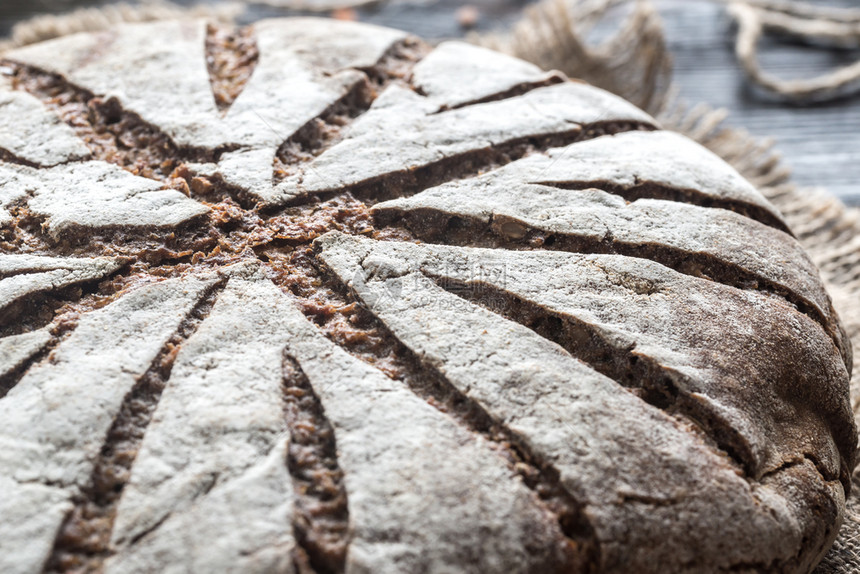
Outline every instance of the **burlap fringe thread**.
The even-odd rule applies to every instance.
[[[545,69],[556,69],[618,94],[653,114],[665,128],[681,132],[708,148],[734,166],[779,209],[820,270],[855,348],[860,350],[860,210],[849,208],[823,189],[798,187],[791,182],[789,170],[783,165],[770,140],[756,139],[744,130],[725,127],[726,112],[701,104],[689,108],[675,96],[671,86],[671,61],[659,16],[651,4],[645,1],[611,0],[545,0],[527,10],[525,15],[507,34],[471,35],[470,41],[526,59]],[[737,54],[748,74],[777,93],[818,98],[844,92],[860,75],[860,64],[838,77],[786,86],[757,69],[755,46],[764,27],[840,45],[860,41],[860,12],[824,9],[781,0],[749,0],[742,2],[725,1],[739,23]],[[186,9],[165,2],[149,3],[137,6],[122,4],[99,9],[78,10],[65,16],[41,16],[16,26],[11,39],[0,45],[0,50],[81,31],[105,30],[120,22],[139,22],[201,15],[225,22],[233,21],[241,11],[235,3]],[[853,574],[860,571],[860,474],[858,470],[839,538],[814,573],[818,574]],[[624,6],[630,11],[614,35],[595,47],[584,40],[609,11]],[[860,367],[850,382],[855,413],[860,412]]]
[[[853,48],[860,46],[860,10],[827,8],[798,2],[788,2],[777,0],[745,0],[741,1],[729,1],[729,12],[738,24],[738,32],[735,45],[736,54],[747,77],[756,85],[780,99],[796,102],[825,101],[857,93],[860,89],[860,61],[810,79],[796,80],[782,80],[764,71],[758,63],[757,48],[759,40],[767,31],[828,47]]]

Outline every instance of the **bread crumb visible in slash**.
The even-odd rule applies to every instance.
[[[472,5],[464,5],[457,10],[456,15],[457,21],[461,28],[466,29],[471,29],[475,27],[480,19],[480,13],[479,9]]]

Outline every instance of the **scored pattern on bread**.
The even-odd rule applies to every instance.
[[[33,214],[44,219],[43,226],[54,239],[72,233],[77,229],[88,231],[136,227],[148,229],[174,228],[208,212],[206,207],[171,189],[162,189],[162,185],[149,179],[133,175],[116,166],[99,161],[78,163],[70,163],[42,170],[19,166],[0,166],[0,182],[13,190],[22,189],[15,197],[29,197],[28,208]]]
[[[615,96],[500,54],[455,41],[432,48],[403,33],[365,24],[281,18],[234,31],[197,21],[123,25],[110,32],[69,36],[6,53],[0,95],[0,245],[0,368],[0,514],[0,571],[317,572],[809,572],[836,536],[855,463],[856,430],[848,399],[852,349],[816,270],[776,210],[726,163]]]
[[[105,257],[93,258],[63,258],[16,254],[0,254],[0,319],[7,322],[27,311],[25,300],[44,292],[53,291],[77,284],[96,281],[117,271],[125,263],[122,259]]]
[[[73,160],[86,158],[91,154],[83,141],[77,138],[73,130],[41,103],[39,99],[25,92],[13,90],[8,78],[0,77],[0,147],[3,151],[3,159],[19,162],[28,165],[51,166]]]
[[[517,570],[557,570],[573,559],[558,525],[546,520],[550,513],[536,501],[537,496],[517,480],[515,472],[494,452],[489,441],[473,434],[411,392],[403,382],[390,379],[372,367],[357,360],[322,336],[293,305],[283,309],[290,323],[291,338],[285,350],[308,379],[336,433],[338,461],[343,471],[353,528],[346,565],[346,571],[398,572],[419,570],[426,563],[460,565],[468,551],[470,564],[462,569],[474,572],[499,571],[508,567]],[[531,535],[550,542],[540,547],[525,550],[520,542]],[[453,451],[464,452],[464,457],[450,457]],[[393,539],[387,532],[399,532]]]
[[[421,96],[407,87],[391,86],[380,95],[366,113],[351,124],[343,139],[313,159],[298,173],[281,181],[276,188],[276,196],[266,199],[272,203],[287,202],[311,193],[322,193],[362,186],[365,194],[385,194],[392,185],[411,187],[405,180],[415,179],[414,185],[427,186],[426,180],[441,177],[448,179],[460,164],[483,166],[503,150],[513,155],[524,153],[517,146],[550,146],[629,129],[650,129],[654,122],[647,115],[621,99],[586,85],[566,82],[535,89],[525,94],[501,100],[435,113],[438,100]],[[575,108],[569,105],[571,100],[579,102]]]
[[[286,568],[294,542],[291,524],[292,500],[289,476],[284,462],[287,438],[281,398],[281,354],[290,335],[276,312],[285,297],[270,281],[256,280],[248,269],[227,269],[227,285],[220,291],[209,314],[181,346],[170,373],[170,384],[164,389],[140,447],[117,509],[111,541],[117,553],[107,562],[106,572],[142,571],[156,558],[185,566],[190,571],[213,571],[222,563],[244,571],[247,561],[274,572]],[[209,540],[223,541],[215,547],[208,546]]]
[[[663,199],[684,202],[707,207],[719,207],[737,212],[783,231],[789,231],[781,215],[745,180],[729,165],[705,148],[676,133],[668,132],[645,133],[629,132],[617,134],[615,138],[599,138],[571,148],[549,150],[545,156],[534,156],[519,163],[518,170],[532,183],[571,189],[603,188],[630,201],[642,198]],[[655,154],[663,159],[658,162],[652,161]]]
[[[529,243],[531,229],[543,233],[542,247],[565,250],[613,253],[649,258],[682,272],[741,287],[751,286],[776,291],[823,325],[835,340],[847,362],[852,358],[847,337],[838,324],[828,295],[821,287],[817,270],[798,242],[787,238],[785,233],[728,210],[715,210],[680,202],[646,198],[631,201],[599,189],[559,189],[551,185],[524,183],[520,163],[526,174],[545,171],[547,165],[566,164],[564,152],[576,153],[574,145],[543,157],[530,157],[479,177],[438,186],[409,197],[383,202],[373,207],[375,211],[384,215],[391,210],[397,218],[405,218],[411,230],[417,237],[431,241],[442,241],[452,218],[474,222],[469,241],[479,235]]]
[[[827,479],[849,481],[850,470],[839,467],[838,443],[852,441],[850,424],[838,429],[830,424],[846,419],[846,412],[805,412],[799,401],[793,421],[781,420],[768,411],[768,404],[789,393],[791,386],[813,387],[815,380],[801,380],[805,373],[793,374],[798,367],[790,362],[761,370],[768,356],[783,351],[792,356],[809,344],[804,333],[813,326],[810,320],[783,302],[753,292],[727,288],[719,284],[674,273],[664,267],[621,256],[567,254],[552,252],[521,252],[380,242],[331,234],[321,241],[323,261],[356,289],[359,295],[384,320],[387,306],[407,296],[383,297],[384,290],[368,290],[366,274],[381,282],[391,281],[383,289],[402,290],[404,284],[420,283],[427,291],[423,298],[433,304],[438,292],[425,278],[433,278],[451,293],[499,311],[503,303],[505,316],[528,325],[556,317],[557,324],[543,332],[569,343],[561,345],[597,370],[653,396],[649,403],[669,406],[715,428],[707,430],[755,479],[785,464],[797,452],[831,453],[817,467]],[[813,376],[832,380],[835,392],[845,367],[834,348],[822,340]],[[423,334],[441,341],[423,321],[434,317],[423,311],[406,321]],[[773,323],[783,321],[788,328],[766,340],[763,336]],[[793,436],[792,427],[799,424],[806,428],[819,427],[807,436]],[[361,255],[361,264],[342,267],[350,252]],[[725,305],[738,310],[744,324],[724,314]],[[719,360],[709,356],[716,340],[723,341]],[[563,339],[561,322],[569,323],[570,340]],[[839,404],[836,392],[823,402],[835,406]],[[423,357],[428,351],[423,347],[412,350]],[[722,340],[727,331],[734,334],[733,340]],[[409,346],[407,336],[394,333]]]
[[[0,473],[4,482],[3,515],[18,518],[3,521],[4,551],[0,560],[2,570],[12,572],[32,572],[40,569],[75,495],[89,487],[94,460],[101,450],[103,441],[125,397],[193,307],[214,281],[185,278],[160,283],[134,291],[105,308],[87,314],[70,336],[57,347],[48,360],[32,367],[0,402]]]
[[[676,539],[703,517],[698,497],[710,498],[709,489],[740,490],[738,506],[719,509],[727,514],[715,520],[723,524],[730,516],[756,514],[750,510],[769,503],[750,492],[748,483],[738,477],[733,467],[698,444],[698,438],[680,430],[678,420],[663,419],[654,408],[531,331],[461,299],[421,279],[410,264],[421,261],[411,249],[398,253],[399,248],[410,245],[380,244],[330,234],[320,241],[323,261],[365,301],[395,336],[471,400],[479,403],[495,420],[501,420],[546,460],[554,461],[565,487],[588,508],[588,516],[602,547],[604,567],[611,571],[624,566],[626,551],[615,553],[612,542],[624,535],[639,551],[641,560],[664,565],[676,550],[658,542],[664,536]],[[691,566],[707,555],[712,567],[728,566],[738,559],[726,551],[716,563],[718,550],[725,540],[713,540],[715,547],[688,548],[683,560]],[[786,516],[757,526],[775,537],[769,543],[776,545],[785,535]],[[829,469],[829,478],[814,498],[826,500],[839,490],[836,468]],[[682,470],[678,463],[706,456],[713,459]],[[637,504],[618,505],[618,499],[640,502],[652,508],[643,517]],[[640,442],[645,436],[650,444],[646,465],[637,451],[645,450]],[[455,266],[443,256],[428,270]],[[637,533],[625,532],[632,521],[638,522]],[[803,507],[811,501],[797,500],[788,503]],[[728,546],[743,550],[740,538]],[[668,528],[666,513],[676,517]],[[673,482],[663,480],[671,471]],[[691,518],[690,524],[677,515]]]

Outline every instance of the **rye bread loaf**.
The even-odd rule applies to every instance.
[[[230,31],[195,21],[122,26],[111,32],[66,37],[5,54],[0,77],[0,555],[1,572],[638,572],[810,572],[837,534],[856,456],[856,430],[847,398],[852,350],[815,269],[776,210],[725,162],[681,136],[662,131],[652,117],[606,92],[493,52],[452,41],[431,47],[396,30],[314,19],[284,19]]]

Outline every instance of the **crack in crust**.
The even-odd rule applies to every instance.
[[[55,540],[52,554],[45,568],[45,573],[66,572],[70,570],[99,571],[105,561],[112,553],[110,541],[114,520],[122,491],[129,478],[132,467],[147,427],[157,406],[163,390],[168,383],[173,365],[183,342],[192,335],[210,312],[219,293],[226,283],[226,278],[210,287],[157,356],[126,397],[121,408],[108,433],[93,471],[90,485],[75,501],[75,506],[68,515]]]
[[[333,275],[321,268],[321,264],[308,252],[292,260],[298,263],[287,281],[286,269],[279,283],[301,299],[303,312],[329,339],[357,358],[375,367],[391,378],[404,381],[410,389],[432,406],[451,417],[458,424],[486,438],[489,443],[535,494],[535,500],[553,515],[570,543],[570,554],[561,558],[560,572],[590,572],[600,561],[600,551],[594,531],[581,506],[560,483],[559,473],[549,461],[541,460],[515,433],[489,416],[478,403],[465,396],[451,385],[430,365],[422,361],[407,348],[369,311],[360,304]],[[300,280],[295,274],[296,269],[304,276]]]
[[[179,147],[157,127],[146,122],[136,114],[124,109],[116,98],[99,96],[69,82],[63,77],[12,61],[3,60],[2,64],[13,70],[12,82],[15,89],[23,90],[41,100],[45,106],[56,113],[84,142],[94,157],[119,166],[134,174],[161,181],[170,180],[171,174],[184,161],[211,162],[219,151]]]
[[[430,115],[442,113],[448,111],[501,100],[517,97],[539,88],[546,87],[563,82],[568,80],[561,74],[557,72],[543,80],[532,82],[527,82],[519,84],[499,93],[453,105],[442,105],[439,110]],[[420,89],[415,91],[422,93]]]
[[[321,114],[308,122],[283,142],[279,147],[275,156],[273,182],[277,183],[300,170],[303,164],[310,161],[341,141],[348,126],[369,110],[376,98],[392,83],[408,83],[413,68],[430,50],[428,46],[414,38],[409,37],[393,45],[374,67],[357,69],[366,75],[366,80],[357,84],[346,95],[335,102]]]
[[[762,207],[741,201],[715,197],[704,194],[695,189],[678,188],[650,183],[641,183],[633,187],[628,188],[603,180],[599,181],[572,181],[568,182],[536,181],[531,183],[564,189],[575,190],[585,190],[591,188],[596,188],[619,196],[629,202],[644,198],[659,199],[707,207],[720,208],[730,210],[791,235],[793,234],[786,224]]]
[[[33,162],[17,156],[8,150],[0,147],[0,162],[3,162],[21,165],[36,168],[40,167],[39,165]]]
[[[424,209],[417,209],[401,215],[400,221],[395,221],[391,214],[374,213],[380,227],[402,225],[414,236],[426,242],[449,245],[521,250],[545,249],[588,254],[614,254],[651,260],[689,276],[707,279],[741,290],[751,290],[781,298],[820,325],[843,355],[843,342],[847,337],[836,336],[838,327],[825,317],[814,304],[797,294],[763,277],[717,257],[652,243],[630,243],[617,240],[609,233],[597,240],[584,236],[547,232],[535,229],[526,223],[509,218],[492,218],[487,222]]]
[[[690,275],[709,276],[737,287],[762,289],[762,279],[742,274],[721,261],[684,259],[653,246],[622,246],[611,241],[586,245],[573,239],[527,231],[514,241],[459,219],[386,222],[374,221],[366,208],[379,200],[405,196],[454,179],[468,177],[546,149],[622,131],[655,129],[644,122],[595,123],[574,131],[477,150],[411,171],[405,170],[300,200],[301,205],[264,211],[219,180],[191,175],[185,162],[214,162],[224,150],[179,148],[161,131],[122,107],[116,99],[99,97],[55,75],[15,63],[3,62],[14,70],[13,85],[38,97],[76,131],[96,157],[184,192],[213,209],[206,222],[194,222],[189,240],[180,231],[169,248],[131,238],[127,230],[118,229],[83,246],[73,242],[53,245],[38,236],[37,224],[27,225],[26,206],[22,206],[15,227],[33,227],[33,237],[8,242],[13,249],[47,252],[129,254],[136,260],[114,285],[152,274],[182,275],[196,269],[223,266],[244,258],[257,258],[274,270],[276,284],[300,297],[304,313],[334,343],[393,378],[404,381],[413,392],[466,428],[484,437],[535,494],[535,500],[555,516],[572,549],[560,571],[592,572],[600,561],[601,549],[581,504],[565,490],[551,461],[540,460],[515,433],[490,417],[480,405],[461,394],[430,365],[414,355],[320,267],[309,243],[333,228],[382,240],[415,241],[415,237],[459,245],[486,245],[506,249],[544,248],[599,253],[620,253],[653,259]],[[337,464],[335,437],[310,384],[295,361],[285,355],[283,388],[292,440],[287,464],[297,488],[295,534],[300,546],[292,558],[299,572],[343,572],[348,543],[348,509],[342,474]],[[127,397],[102,450],[90,487],[77,502],[56,540],[48,572],[78,567],[96,569],[110,553],[109,538],[117,503],[140,442],[181,344],[204,318],[216,295],[217,288],[202,302]],[[392,48],[379,64],[363,71],[369,78],[285,141],[276,153],[273,180],[282,179],[341,140],[347,126],[368,109],[379,93],[392,82],[408,83],[411,68],[429,49],[422,43],[408,39]],[[568,346],[604,373],[625,384],[644,383],[641,397],[658,408],[684,410],[672,385],[656,376],[649,364],[633,365],[620,349],[605,359],[603,345],[570,343],[566,326],[533,314],[530,327],[543,336]],[[207,36],[207,62],[215,101],[223,113],[241,92],[260,54],[248,29],[233,34],[211,27]],[[116,299],[124,290],[101,285],[98,291],[49,314],[62,320],[57,337],[74,326],[75,314]],[[600,187],[629,199],[655,197],[706,205],[697,191],[641,186],[623,192],[602,181]],[[720,205],[781,229],[772,216],[745,205]],[[463,107],[519,95],[540,85],[520,85],[505,92],[453,107]],[[741,462],[743,452],[730,432],[716,441]],[[20,162],[0,149],[0,161]],[[32,359],[17,377],[45,356]]]
[[[231,30],[209,24],[207,28],[206,45],[206,61],[210,79],[210,83],[216,105],[222,114],[226,112],[242,91],[253,73],[259,58],[259,50],[251,29],[247,27],[236,30]]]
[[[334,574],[343,572],[349,543],[349,518],[347,494],[343,481],[343,473],[338,464],[335,433],[316,394],[298,362],[285,353],[283,359],[283,384],[288,426],[291,436],[287,461],[295,494],[295,507],[293,519],[294,534],[297,544],[293,552],[293,564],[298,573]]]
[[[411,168],[378,176],[354,185],[349,185],[336,189],[316,192],[312,195],[325,197],[347,190],[370,205],[390,199],[414,195],[435,186],[460,179],[466,179],[498,168],[532,154],[541,153],[551,148],[561,147],[599,137],[631,131],[650,131],[656,129],[651,124],[635,121],[610,121],[583,125],[566,132],[559,132],[546,136],[532,136],[456,155],[416,168]],[[304,197],[290,203],[307,201]]]

